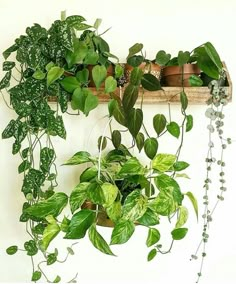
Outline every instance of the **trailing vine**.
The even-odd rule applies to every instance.
[[[196,252],[191,257],[191,259],[197,260],[201,249],[201,260],[200,269],[197,275],[197,279],[196,283],[198,283],[202,274],[204,264],[204,260],[207,255],[206,250],[207,244],[209,237],[209,232],[214,213],[220,202],[224,201],[224,194],[227,189],[226,185],[225,170],[226,164],[224,160],[224,153],[227,147],[227,144],[231,144],[231,138],[224,138],[224,117],[225,119],[224,108],[228,101],[228,94],[226,89],[222,83],[226,81],[226,74],[224,70],[219,81],[214,80],[209,83],[209,87],[211,96],[208,102],[209,106],[205,114],[209,120],[209,124],[207,125],[208,135],[208,148],[206,160],[206,177],[204,183],[204,192],[203,199],[204,211],[202,216],[203,220],[203,224],[202,239],[197,248]],[[212,202],[210,194],[212,187],[216,188],[216,184],[214,183],[213,176],[217,170],[219,178],[218,183],[218,193],[216,196],[216,201]],[[220,152],[219,153],[218,159],[216,155],[216,151]]]

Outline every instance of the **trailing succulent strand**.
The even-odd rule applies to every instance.
[[[224,121],[225,115],[224,108],[228,102],[228,94],[226,89],[222,83],[226,81],[226,73],[223,71],[219,80],[214,80],[209,83],[209,87],[211,96],[208,102],[209,107],[207,109],[205,115],[209,119],[209,123],[207,126],[209,140],[208,141],[208,148],[206,160],[206,177],[204,183],[204,192],[203,199],[204,211],[202,216],[203,220],[203,224],[202,239],[194,255],[191,256],[191,259],[198,259],[199,252],[201,249],[201,262],[200,269],[197,275],[197,284],[202,274],[204,260],[207,255],[206,250],[207,244],[209,237],[210,226],[213,219],[214,213],[220,202],[224,201],[224,194],[227,189],[226,184],[225,168],[226,164],[224,160],[224,154],[227,144],[231,144],[231,138],[224,138]],[[219,177],[218,186],[211,177],[217,172],[218,172]],[[212,188],[218,187],[218,193],[214,194],[216,200],[212,201]],[[216,152],[219,152],[218,157],[216,156]]]

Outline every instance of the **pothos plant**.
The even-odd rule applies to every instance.
[[[123,71],[118,62],[117,57],[110,53],[109,45],[97,32],[101,20],[97,20],[93,26],[87,25],[84,18],[80,16],[71,16],[66,18],[63,14],[62,20],[56,20],[47,31],[38,24],[26,29],[26,35],[21,36],[3,54],[6,61],[12,53],[16,53],[15,60],[3,62],[3,70],[7,72],[0,83],[0,90],[6,89],[10,96],[10,107],[17,113],[17,118],[9,122],[2,134],[3,139],[14,137],[12,152],[21,156],[22,160],[17,172],[24,175],[21,190],[25,197],[20,221],[25,223],[29,238],[20,249],[30,256],[33,264],[32,281],[38,281],[42,276],[49,282],[58,282],[62,279],[58,275],[51,281],[42,268],[42,265],[51,265],[56,262],[62,262],[58,257],[58,249],[50,250],[54,238],[60,233],[67,239],[81,239],[88,233],[90,240],[95,247],[104,253],[113,255],[110,245],[122,244],[128,241],[134,232],[136,224],[147,227],[147,236],[146,245],[151,248],[146,258],[150,261],[159,253],[170,253],[174,241],[183,239],[187,233],[188,210],[184,202],[185,197],[189,198],[197,216],[198,212],[197,202],[193,194],[182,189],[177,179],[187,177],[183,171],[190,165],[180,159],[180,154],[183,147],[184,134],[192,129],[194,119],[187,112],[188,100],[183,88],[180,94],[180,111],[183,118],[181,123],[174,121],[169,108],[169,117],[158,112],[153,118],[152,127],[155,132],[154,137],[149,134],[150,130],[144,123],[143,101],[145,97],[143,91],[140,107],[137,106],[140,87],[152,91],[161,90],[160,82],[150,73],[145,74],[137,66],[132,70],[129,84],[124,88],[120,87],[121,96],[117,96],[116,89],[122,82]],[[74,110],[78,110],[86,115],[98,105],[98,95],[104,82],[104,91],[110,99],[108,103],[108,121],[103,134],[98,140],[99,148],[98,158],[82,149],[66,162],[66,166],[87,163],[87,169],[81,173],[79,183],[69,196],[63,192],[56,192],[57,182],[56,154],[53,145],[53,136],[67,137],[62,115],[67,112],[69,100]],[[114,224],[109,244],[98,231],[97,223],[104,212]],[[179,143],[175,152],[163,153],[158,150],[164,134],[173,139],[178,139]],[[175,220],[169,234],[170,246],[166,249],[162,247],[162,241],[166,238],[162,232],[160,224],[164,218]],[[135,147],[139,152],[144,151],[149,160],[148,165],[143,165],[137,155],[131,154],[130,148]],[[88,65],[93,65],[92,74],[97,92],[95,95],[89,87],[89,79]],[[107,67],[111,64],[110,57],[117,60],[114,70],[114,76],[107,77]],[[132,139],[131,145],[122,144],[122,131],[128,132]],[[140,51],[140,45],[135,45],[128,51],[133,56]],[[12,246],[7,249],[8,255],[18,252],[18,246]],[[53,95],[56,99],[56,108],[50,106],[49,99]],[[33,257],[41,252],[42,261],[36,264]],[[65,215],[64,210],[69,202],[71,215]],[[119,123],[121,129],[113,129],[113,120]],[[109,140],[113,149],[104,152]],[[73,248],[68,246],[68,255],[73,254]],[[87,202],[91,202],[91,208],[83,205]],[[106,132],[109,127],[110,135],[106,137]],[[76,282],[76,277],[69,281]]]

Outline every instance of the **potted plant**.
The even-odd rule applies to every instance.
[[[207,75],[212,79],[219,79],[220,75],[223,71],[223,66],[219,56],[214,46],[209,42],[207,42],[198,47],[194,48],[192,52],[184,51],[179,51],[178,56],[171,59],[171,55],[162,50],[157,53],[156,58],[156,62],[163,66],[162,77],[163,85],[168,86],[201,86],[203,83],[200,77],[201,72],[204,73],[203,77]]]
[[[124,68],[125,70],[125,76],[128,83],[130,79],[131,72],[133,68],[138,67],[145,73],[149,73],[153,75],[159,80],[160,80],[161,72],[161,67],[159,64],[155,63],[155,60],[150,60],[145,58],[145,54],[143,52],[143,44],[141,43],[135,43],[134,45],[129,48],[129,53],[126,59],[127,61]],[[142,54],[140,55],[136,55],[140,53]]]

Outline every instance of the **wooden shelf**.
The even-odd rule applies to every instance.
[[[178,103],[180,98],[179,94],[183,89],[180,87],[163,87],[163,90],[150,92],[145,90],[144,93],[144,103],[148,104],[165,103],[169,102],[174,103]],[[185,92],[188,98],[189,104],[205,104],[210,97],[210,93],[208,87],[185,87]],[[228,101],[231,102],[232,100],[232,84],[229,73],[226,66],[223,61],[224,68],[226,69],[227,78],[226,79],[226,86],[224,87],[228,96]],[[110,100],[110,96],[102,91],[97,92],[95,88],[90,88],[94,95],[98,95],[99,101],[101,103],[105,103]],[[140,89],[138,103],[141,99],[142,93],[142,89]],[[56,97],[50,97],[49,100],[51,102],[55,102]],[[120,96],[120,91],[117,87],[116,93],[117,96]]]
[[[162,103],[171,102],[175,103],[179,102],[179,94],[182,90],[182,88],[180,87],[163,87],[163,90],[151,92],[145,90],[144,93],[144,103],[149,104]],[[185,93],[187,94],[189,103],[192,104],[205,104],[206,102],[210,97],[210,93],[208,87],[185,87]],[[228,101],[231,102],[232,100],[232,83],[226,66],[224,62],[223,64],[224,66],[227,72],[226,71],[227,76],[226,81],[227,86],[224,87],[226,90],[228,97]],[[109,95],[103,94],[99,94],[99,100],[102,104],[103,103],[107,102],[109,99]],[[140,102],[141,94],[141,90],[140,92],[138,101],[139,100]],[[95,89],[94,91],[93,89],[94,93],[96,93]],[[118,89],[117,94],[118,95],[119,90]]]

